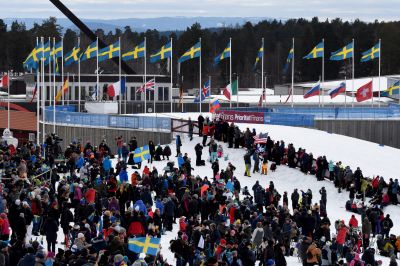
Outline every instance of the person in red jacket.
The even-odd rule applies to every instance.
[[[87,190],[85,194],[85,198],[88,203],[89,204],[93,204],[95,202],[96,190],[91,186],[93,185],[89,185],[89,189]]]
[[[354,228],[358,227],[358,221],[355,216],[356,215],[352,215],[350,220],[349,223],[349,227]]]
[[[203,139],[202,143],[204,147],[205,146],[207,141],[207,137],[209,132],[209,125],[206,123],[205,122],[203,126],[203,130],[202,135],[203,135]]]
[[[343,256],[343,246],[346,240],[346,236],[348,232],[348,229],[344,223],[344,221],[341,221],[339,224],[338,228],[337,239],[336,238],[338,249],[338,253],[339,253],[342,258]]]

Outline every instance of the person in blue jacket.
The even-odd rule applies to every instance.
[[[176,139],[176,147],[177,155],[174,157],[178,157],[181,152],[180,148],[182,145],[181,139],[179,134],[178,136],[177,134]]]

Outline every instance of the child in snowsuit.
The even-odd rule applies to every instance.
[[[268,169],[268,161],[266,160],[264,160],[261,167],[261,174],[263,175],[267,175]]]
[[[218,159],[219,157],[220,159],[223,155],[223,149],[221,145],[218,145],[217,152]]]

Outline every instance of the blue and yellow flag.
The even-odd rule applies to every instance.
[[[214,58],[214,63],[217,64],[222,60],[226,59],[227,58],[231,57],[231,43],[229,42],[227,46],[223,51],[223,52]]]
[[[57,42],[53,48],[52,55],[54,55],[56,59],[57,58],[58,58],[62,57],[63,47],[62,42],[58,42],[58,44]]]
[[[42,55],[43,47],[41,43],[34,48],[23,63],[23,67],[27,69],[36,69],[41,58],[42,58]]]
[[[140,253],[144,253],[152,256],[156,256],[159,249],[161,238],[153,237],[155,238],[151,237],[147,236],[149,237],[143,237],[129,238],[128,243],[128,249],[133,252],[138,254]]]
[[[202,43],[198,42],[182,55],[179,59],[179,63],[181,63],[185,61],[199,57],[200,57],[201,53],[201,44]]]
[[[88,46],[88,47],[85,51],[81,56],[80,60],[81,62],[95,57],[97,56],[97,41],[94,42]]]
[[[353,57],[353,42],[350,43],[344,47],[340,49],[335,52],[331,53],[331,55],[330,60],[334,60],[335,61],[348,59]]]
[[[132,50],[123,54],[122,55],[122,60],[126,61],[131,60],[137,59],[143,57],[144,57],[145,53],[145,45],[143,41],[142,43],[138,45]]]
[[[370,49],[362,53],[361,62],[366,62],[380,57],[380,43],[378,43],[375,45]]]
[[[303,57],[303,59],[313,59],[323,57],[324,53],[324,43],[321,41],[318,45],[313,48],[310,53]]]
[[[42,54],[42,60],[44,60],[44,64],[47,65],[50,63],[51,59],[51,50],[52,52],[50,41],[46,43],[45,42]]]
[[[150,158],[149,146],[147,144],[146,146],[140,147],[136,149],[135,148],[134,155],[134,161],[135,163],[139,163],[146,160],[149,160]]]
[[[119,41],[113,44],[101,49],[99,49],[98,56],[98,61],[101,62],[106,60],[111,59],[115,57],[119,57],[120,51],[120,45]]]
[[[400,80],[399,80],[394,83],[386,90],[381,93],[381,96],[386,96],[386,97],[395,95],[399,95],[400,93]]]
[[[167,58],[171,58],[172,56],[172,44],[170,41],[169,43],[161,47],[159,51],[157,53],[150,55],[150,61],[151,63],[155,63],[159,61]]]
[[[262,46],[259,50],[257,54],[257,55],[253,68],[253,70],[255,70],[258,64],[258,61],[259,63],[262,59],[264,55],[264,47]]]
[[[76,46],[71,50],[71,51],[66,54],[64,58],[65,64],[67,66],[68,66],[79,61],[79,59],[81,56],[80,47]]]
[[[289,65],[294,56],[294,48],[292,47],[289,52],[285,65],[283,71],[286,73],[288,71],[289,67]]]

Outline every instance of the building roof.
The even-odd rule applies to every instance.
[[[36,132],[36,125],[37,121],[36,117],[36,113],[32,112],[14,111],[10,111],[10,120],[11,120],[10,124],[11,130],[20,130],[32,132]],[[8,118],[7,114],[7,110],[0,110],[0,128],[7,128],[7,120]]]

